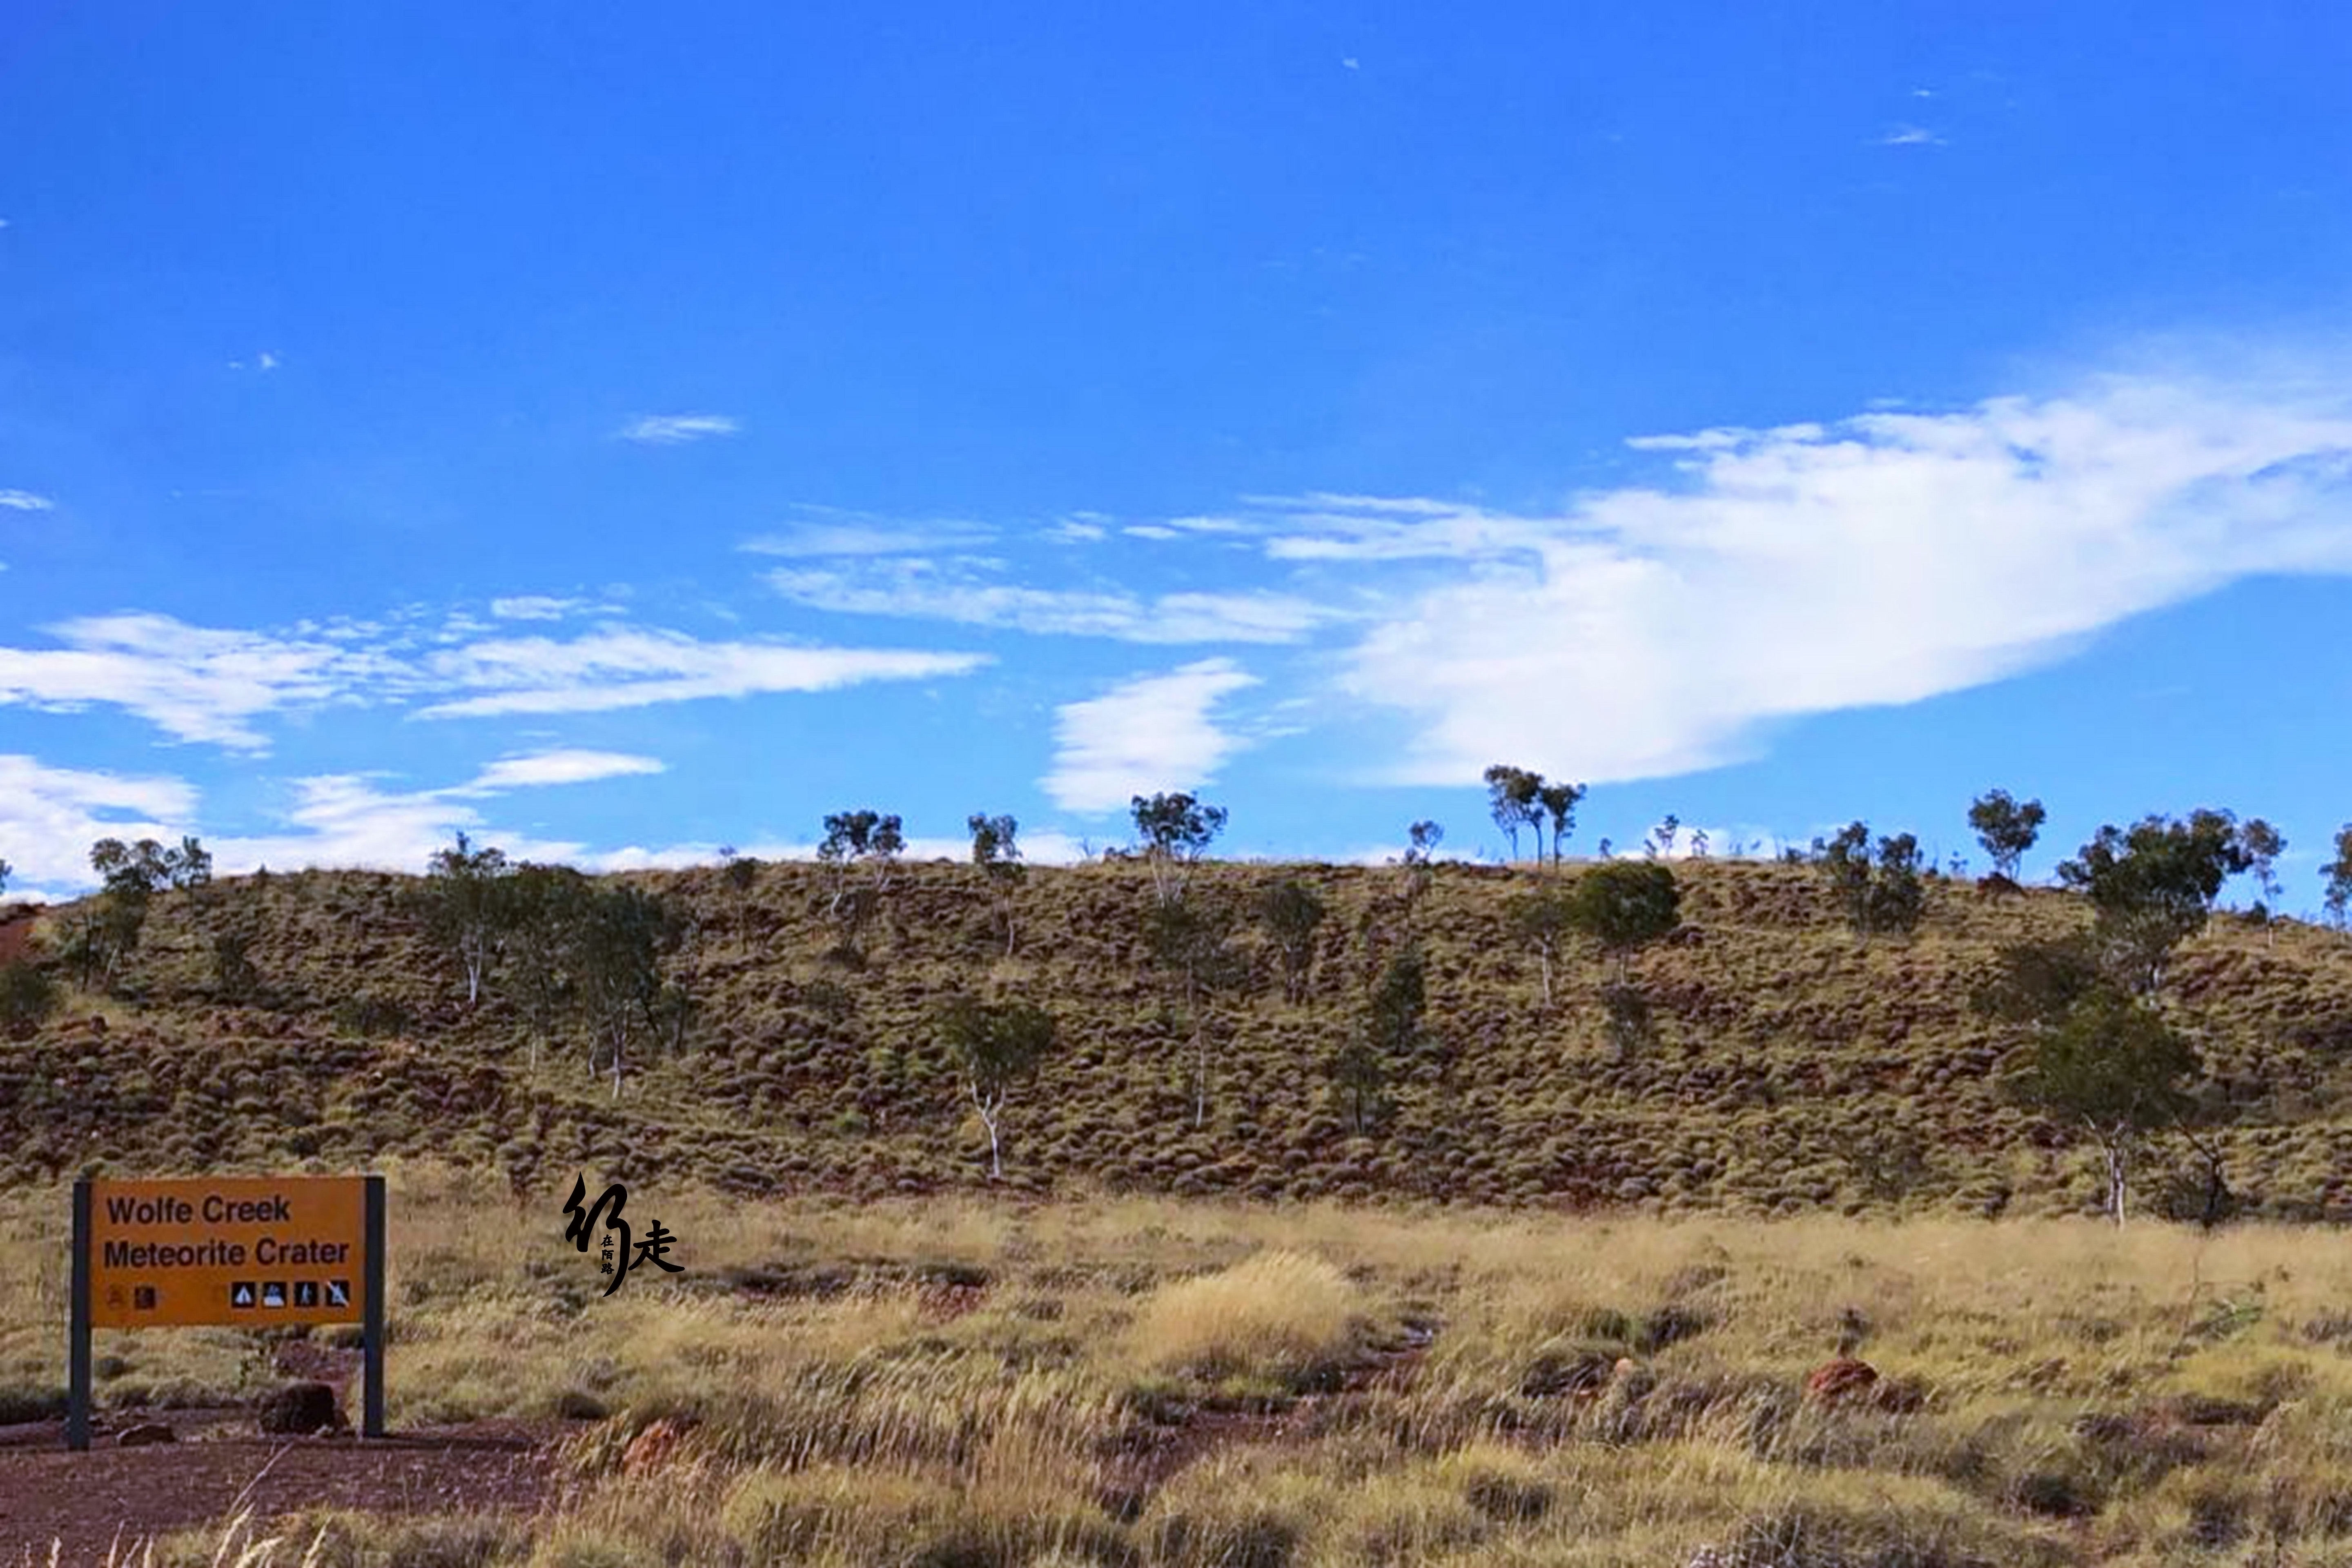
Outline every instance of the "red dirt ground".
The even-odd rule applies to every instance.
[[[250,1413],[232,1411],[126,1412],[100,1421],[86,1453],[68,1452],[61,1421],[0,1428],[0,1563],[11,1568],[27,1559],[47,1568],[51,1542],[60,1542],[59,1568],[104,1563],[110,1544],[215,1522],[249,1503],[257,1521],[305,1507],[322,1506],[394,1513],[509,1509],[530,1512],[553,1500],[562,1479],[552,1473],[549,1427],[501,1423],[397,1433],[381,1439],[259,1436]],[[126,1448],[112,1447],[110,1432],[151,1419],[173,1426],[180,1441]]]

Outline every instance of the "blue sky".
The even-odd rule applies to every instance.
[[[422,863],[450,831],[601,867],[806,851],[828,810],[897,810],[920,848],[951,852],[971,811],[1013,812],[1037,859],[1123,841],[1130,794],[1190,787],[1232,808],[1231,852],[1354,858],[1390,852],[1425,816],[1465,856],[1500,852],[1477,776],[1498,761],[1593,784],[1572,847],[1633,841],[1665,812],[1730,840],[1803,839],[1853,817],[1969,852],[1966,801],[1997,784],[2050,805],[2040,872],[2105,821],[2216,804],[2284,827],[2290,909],[2313,907],[2326,840],[2352,813],[2343,740],[2352,516],[2352,16],[2312,5],[1325,5],[791,7],[751,5],[60,5],[0,8],[0,843],[18,890],[71,892],[95,836],[200,833],[224,867]]]

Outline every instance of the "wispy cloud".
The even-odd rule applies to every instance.
[[[1213,658],[1118,684],[1099,696],[1061,706],[1056,713],[1056,753],[1051,773],[1040,782],[1051,798],[1065,809],[1094,814],[1125,807],[1134,795],[1195,786],[1212,780],[1221,764],[1247,742],[1214,721],[1211,711],[1223,698],[1260,683],[1229,658]]]
[[[583,600],[541,595],[519,595],[492,599],[490,605],[491,614],[499,620],[560,620],[588,606]]]
[[[2306,381],[2225,384],[2149,376],[2100,378],[2064,396],[1997,398],[1951,414],[1872,413],[1833,425],[1704,434],[1681,443],[1646,442],[1675,456],[1674,483],[1593,492],[1557,516],[1514,516],[1421,501],[1323,508],[1312,531],[1276,539],[1275,552],[1364,563],[1444,555],[1458,563],[1445,581],[1416,588],[1343,657],[1341,687],[1368,704],[1408,715],[1406,758],[1383,776],[1423,784],[1466,784],[1496,757],[1597,783],[1673,775],[1752,755],[1759,725],[1796,716],[1910,701],[2005,678],[2060,657],[2105,626],[2262,572],[2352,572],[2352,389]]]
[[[430,655],[426,667],[438,685],[478,693],[436,702],[419,710],[420,718],[601,711],[665,702],[782,692],[812,692],[877,680],[963,675],[990,662],[984,655],[905,650],[859,649],[749,641],[708,642],[661,630],[611,629],[563,642],[543,637],[488,640]]]
[[[1931,131],[1916,125],[1899,124],[1888,129],[1878,140],[1880,146],[1941,146],[1947,144],[1945,138]]]
[[[0,647],[0,703],[59,712],[111,705],[143,718],[174,738],[259,753],[269,747],[259,721],[338,703],[424,704],[417,715],[429,718],[597,711],[711,698],[825,690],[856,683],[965,674],[990,662],[983,655],[912,650],[852,648],[749,639],[709,641],[659,628],[610,627],[574,638],[473,637],[460,626],[461,642],[375,623],[304,623],[290,633],[197,627],[157,615],[123,615],[71,620],[44,629],[64,646],[53,648]]]
[[[562,749],[504,757],[489,764],[469,784],[449,793],[483,795],[520,788],[588,783],[618,777],[659,774],[667,769],[657,758],[619,752],[580,749]]]
[[[744,552],[788,558],[857,557],[932,552],[969,549],[994,540],[996,531],[977,523],[958,520],[898,521],[824,509],[804,509],[817,513],[811,521],[750,540],[740,547]]]
[[[193,828],[197,795],[194,788],[179,779],[48,767],[27,754],[0,755],[0,847],[13,866],[9,895],[45,891],[60,895],[90,880],[86,857],[90,844],[104,837],[172,840]]]
[[[960,568],[921,560],[897,560],[857,573],[828,569],[782,569],[765,574],[770,586],[792,602],[831,612],[930,619],[1045,635],[1093,636],[1152,645],[1217,641],[1285,644],[1340,618],[1340,613],[1305,597],[1271,591],[1180,592],[1149,597],[1116,589],[1052,589],[995,583]]]
[[[144,719],[178,739],[257,752],[268,746],[254,721],[272,712],[328,703],[386,670],[386,661],[322,639],[196,627],[160,615],[121,615],[74,619],[46,629],[65,647],[49,650],[0,647],[0,702],[65,712],[97,704],[118,706]]]
[[[736,434],[740,429],[739,421],[729,416],[693,413],[677,415],[642,416],[629,423],[616,433],[620,438],[643,444],[673,445]]]
[[[0,489],[0,509],[22,511],[45,511],[53,510],[55,503],[51,497],[20,489]]]

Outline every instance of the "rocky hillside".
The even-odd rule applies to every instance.
[[[1210,1015],[1207,1123],[1193,1126],[1195,1042],[1186,1012],[1148,966],[1146,870],[1117,862],[1033,871],[1017,894],[1018,952],[1006,958],[978,874],[946,862],[905,868],[856,957],[839,952],[818,868],[787,864],[631,878],[688,914],[693,932],[667,964],[697,1010],[676,1047],[637,1047],[616,1098],[577,1022],[534,1053],[511,973],[495,970],[478,1006],[413,910],[419,879],[365,873],[277,874],[159,897],[140,951],[111,995],[80,990],[58,956],[72,909],[20,921],[7,937],[59,980],[62,1004],[41,1026],[0,1044],[0,1180],[47,1179],[95,1165],[131,1173],[306,1163],[353,1169],[388,1152],[434,1151],[502,1169],[520,1190],[692,1173],[736,1192],[918,1192],[985,1184],[984,1134],[935,1040],[934,1012],[957,989],[1031,998],[1056,1015],[1060,1048],[1006,1111],[1006,1186],[1043,1189],[1781,1209],[1907,1204],[1994,1212],[2089,1206],[2099,1192],[2088,1158],[1996,1093],[2002,1044],[1966,1004],[2000,944],[2060,934],[2088,921],[2073,896],[2042,889],[2000,897],[1937,879],[1916,936],[1857,943],[1805,867],[1718,861],[1681,864],[1684,926],[1633,964],[1652,1009],[1650,1037],[1624,1049],[1604,1031],[1598,956],[1567,953],[1545,1006],[1536,954],[1511,938],[1508,897],[1538,873],[1448,865],[1409,911],[1394,870],[1308,865],[1201,867],[1191,897],[1243,912],[1285,875],[1310,883],[1328,905],[1303,999],[1286,1001],[1278,952],[1247,918],[1236,943],[1248,973]],[[2222,916],[2181,952],[2168,992],[2233,1120],[2221,1136],[2230,1186],[2253,1213],[2352,1218],[2352,946],[2330,931]],[[1396,1086],[1394,1112],[1374,1134],[1357,1135],[1334,1101],[1326,1063],[1362,1024],[1372,979],[1410,933],[1426,958],[1428,1040]],[[216,999],[213,937],[225,929],[245,933],[259,987],[243,1005]]]

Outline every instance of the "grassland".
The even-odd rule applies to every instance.
[[[1194,1127],[1191,1022],[1147,967],[1145,871],[1115,862],[1034,871],[1018,896],[1019,951],[1005,956],[978,875],[948,863],[907,867],[856,962],[841,959],[815,867],[767,864],[740,886],[713,868],[636,878],[689,914],[694,932],[669,967],[698,1005],[678,1049],[639,1050],[618,1095],[588,1068],[582,1026],[534,1048],[504,972],[469,1009],[454,963],[429,944],[404,900],[417,879],[318,871],[245,879],[159,900],[141,952],[114,995],[68,989],[63,1010],[28,1038],[0,1042],[0,1183],[50,1180],[85,1169],[350,1168],[404,1154],[440,1153],[538,1193],[580,1172],[643,1183],[690,1176],[742,1197],[826,1192],[864,1198],[985,1188],[984,1136],[932,1035],[933,1009],[957,988],[1026,996],[1056,1013],[1064,1047],[1008,1110],[1005,1191],[1021,1194],[1379,1199],[1682,1212],[1927,1211],[1977,1215],[2088,1212],[2100,1190],[2087,1157],[1996,1092],[2005,1044],[1966,1005],[2002,943],[2062,934],[2088,920],[2073,896],[2043,889],[2000,899],[1938,879],[1916,937],[1856,942],[1804,867],[1715,861],[1682,864],[1685,926],[1632,970],[1654,1008],[1653,1037],[1624,1051],[1605,1037],[1598,956],[1570,952],[1544,1005],[1535,955],[1510,938],[1507,898],[1537,873],[1448,865],[1410,911],[1392,869],[1215,865],[1198,871],[1192,897],[1244,912],[1278,876],[1299,876],[1328,902],[1306,996],[1286,1002],[1273,945],[1244,920],[1244,982],[1212,1011],[1207,1121]],[[2204,1052],[2229,1183],[2248,1214],[2286,1221],[2341,1220],[2352,1208],[2352,943],[2319,928],[2223,915],[2181,952],[2167,1005]],[[1356,1137],[1332,1100],[1323,1064],[1360,1023],[1372,978],[1409,937],[1427,956],[1431,1044],[1377,1135]],[[254,1001],[215,999],[210,942],[223,930],[245,935],[262,984]],[[2192,1201],[2197,1172],[2158,1166],[2143,1185],[2159,1209]],[[56,914],[35,930],[33,951],[58,973]]]
[[[609,1299],[549,1212],[525,1219],[481,1172],[394,1163],[392,1425],[507,1416],[562,1420],[572,1496],[536,1517],[315,1514],[251,1523],[320,1563],[626,1568],[674,1563],[1005,1568],[1215,1564],[1307,1568],[1363,1563],[1679,1568],[1705,1546],[1786,1568],[2352,1563],[2352,1254],[2307,1227],[2113,1229],[2086,1220],[1562,1217],[1490,1210],[1141,1200],[744,1201],[681,1183],[649,1189],[696,1265],[676,1280],[635,1274]],[[229,1381],[246,1348],[226,1330],[100,1336],[102,1405]],[[0,1274],[0,1381],[54,1376],[60,1286],[54,1269]],[[0,1246],[11,1258],[57,1255],[60,1194],[21,1187],[0,1198]],[[1843,1339],[1881,1373],[1874,1389],[1828,1405],[1806,1399],[1803,1380]],[[156,1563],[213,1562],[219,1523],[158,1543]],[[662,1453],[640,1437],[658,1421],[678,1436]]]

